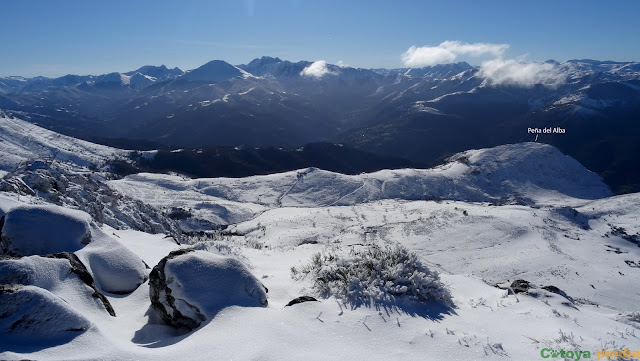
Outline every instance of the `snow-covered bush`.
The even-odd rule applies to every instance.
[[[325,252],[317,253],[312,256],[311,262],[300,267],[292,267],[291,272],[293,279],[300,280],[309,277],[313,283],[313,289],[322,297],[334,296],[352,303],[394,303],[399,296],[420,302],[435,300],[451,303],[451,296],[448,290],[440,280],[438,273],[429,269],[420,262],[416,254],[399,245],[381,248],[373,245],[361,248],[354,248],[346,255],[335,252]]]
[[[636,311],[632,312],[623,312],[617,315],[616,319],[620,322],[630,325],[637,328],[640,328],[640,312]]]

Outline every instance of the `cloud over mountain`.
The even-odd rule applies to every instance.
[[[328,74],[334,74],[327,66],[327,62],[323,60],[319,60],[314,62],[308,66],[303,69],[300,74],[304,76],[311,77],[320,78]]]
[[[445,41],[437,46],[425,46],[421,47],[411,46],[406,52],[402,54],[402,59],[404,64],[409,67],[419,67],[430,66],[438,64],[454,62],[458,57],[463,56],[479,57],[484,56],[501,57],[510,46],[507,44],[476,43],[468,43],[457,41]]]
[[[497,58],[482,63],[479,71],[479,75],[487,80],[489,84],[496,85],[514,85],[526,87],[531,87],[536,84],[541,84],[551,88],[555,88],[565,82],[567,74],[562,71],[554,64],[549,63],[527,62],[522,62],[512,59],[507,59]]]
[[[477,43],[469,43],[458,41],[445,41],[437,46],[426,46],[420,47],[412,46],[402,54],[402,60],[405,66],[412,67],[421,67],[453,62],[462,56],[475,58],[488,57],[492,58],[481,63],[478,75],[486,80],[489,85],[512,85],[526,87],[530,87],[536,84],[541,84],[550,88],[554,88],[566,81],[566,75],[555,64],[547,63],[528,62],[505,58],[504,55],[509,46],[508,44]]]

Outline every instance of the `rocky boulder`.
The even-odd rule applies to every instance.
[[[517,279],[512,282],[510,286],[510,290],[515,293],[524,293],[528,292],[531,288],[536,288],[527,281],[521,279]]]
[[[26,205],[10,209],[4,217],[4,223],[1,230],[0,251],[4,254],[21,256],[50,254],[60,252],[75,252],[91,242],[90,218],[86,213],[55,206],[35,205]]]
[[[267,290],[261,282],[252,275],[247,267],[236,258],[223,256],[204,251],[185,249],[172,252],[160,261],[153,269],[149,277],[150,295],[152,306],[166,323],[174,327],[191,330],[201,325],[204,321],[212,319],[219,311],[228,306],[261,307],[267,307]]]
[[[65,252],[43,256],[31,256],[19,258],[3,256],[0,260],[0,284],[26,285],[42,288],[65,299],[65,301],[76,308],[92,308],[105,311],[111,316],[115,316],[115,312],[107,298],[98,290],[90,273],[81,261],[72,253]]]

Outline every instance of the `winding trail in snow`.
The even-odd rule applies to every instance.
[[[359,187],[352,191],[342,196],[335,201],[329,204],[322,205],[319,207],[323,207],[332,206],[339,202],[343,199],[353,194],[354,194],[365,187],[366,183],[366,179],[364,179],[360,181],[363,183],[359,186]]]
[[[281,208],[282,206],[282,199],[289,194],[289,192],[301,181],[299,180],[303,178],[302,177],[298,177],[296,181],[292,184],[290,188],[284,192],[278,197],[276,201],[278,208]]]

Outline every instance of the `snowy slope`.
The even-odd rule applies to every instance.
[[[109,162],[115,160],[126,160],[130,151],[108,147],[84,141],[50,131],[17,118],[8,116],[0,111],[0,191],[10,192],[22,196],[35,196],[35,202],[43,203],[48,202],[67,207],[83,210],[93,216],[96,222],[107,224],[116,228],[131,228],[155,233],[160,232],[177,233],[177,225],[153,207],[118,193],[106,185],[106,180],[115,177],[110,171]],[[152,156],[156,151],[147,151],[144,156]]]
[[[125,156],[128,152],[124,150],[117,149],[84,141],[50,131],[14,117],[7,116],[0,109],[0,149],[0,171],[10,171],[22,162],[36,159],[69,162],[82,166],[96,165],[104,163],[107,159]]]
[[[618,255],[606,251],[596,226],[602,219],[590,221],[594,231],[589,232],[556,215],[555,209],[537,209],[519,206],[497,207],[459,202],[405,201],[388,200],[350,207],[282,208],[272,210],[251,221],[237,225],[235,231],[246,234],[218,241],[235,248],[251,263],[252,271],[269,289],[269,308],[233,306],[225,309],[190,334],[165,326],[149,307],[148,284],[144,284],[128,296],[107,295],[118,317],[84,315],[93,323],[86,331],[63,343],[28,343],[0,344],[6,351],[0,354],[2,359],[68,359],[71,354],[77,359],[145,360],[187,358],[191,359],[290,360],[304,358],[315,360],[361,359],[454,360],[466,359],[507,360],[536,360],[543,348],[591,351],[617,349],[639,347],[637,316],[627,311],[637,310],[635,290],[639,289],[639,276],[632,267],[618,268]],[[286,302],[302,294],[309,294],[309,280],[293,281],[289,274],[290,267],[304,264],[314,252],[348,250],[349,244],[399,242],[416,251],[427,264],[441,272],[441,277],[452,293],[455,308],[450,310],[424,304],[423,309],[357,306],[332,298],[285,307]],[[159,235],[151,237],[137,232],[108,230],[117,235],[122,244],[143,256],[149,251],[154,254],[149,261],[180,247]],[[514,297],[486,282],[490,275],[501,281],[523,278],[538,286],[554,285],[566,292],[574,301],[539,288]],[[537,232],[546,226],[545,218],[554,221],[568,233],[582,232],[579,253],[574,247],[576,240],[558,235],[553,244],[568,254],[557,254]],[[615,198],[618,216],[631,217],[637,206],[635,194],[631,199]],[[640,258],[638,248],[613,239],[629,257]],[[246,239],[262,242],[263,248],[242,246]],[[609,287],[630,291],[611,298]],[[617,277],[607,271],[620,269],[626,275]],[[564,279],[575,271],[583,278]],[[596,279],[595,290],[587,284]],[[207,242],[198,247],[206,250]]]
[[[452,157],[449,163],[433,169],[421,170],[417,169],[385,170],[373,173],[350,176],[312,168],[278,174],[239,178],[193,179],[176,176],[156,174],[138,174],[109,182],[110,186],[117,191],[156,206],[169,208],[184,207],[194,209],[194,219],[205,219],[218,224],[227,224],[245,220],[267,208],[286,206],[309,207],[358,204],[383,199],[395,199],[416,200],[424,199],[443,200],[459,200],[479,202],[552,203],[564,198],[569,203],[571,198],[592,199],[610,196],[611,192],[597,175],[589,171],[573,159],[564,155],[552,146],[538,143],[521,143],[465,152]]]

